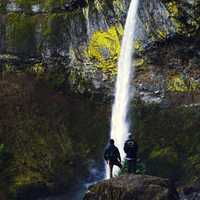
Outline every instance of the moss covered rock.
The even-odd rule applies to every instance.
[[[172,183],[171,185],[169,181],[169,180],[156,177],[136,175],[129,175],[128,174],[123,176],[101,182],[89,188],[89,192],[85,194],[84,200],[98,200],[102,199],[109,200],[136,200],[134,199],[143,200],[179,200],[178,195],[175,188]]]

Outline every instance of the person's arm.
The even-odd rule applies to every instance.
[[[106,148],[104,152],[104,158],[107,162],[107,159],[108,149]]]

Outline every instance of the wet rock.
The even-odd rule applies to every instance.
[[[196,185],[192,186],[190,186],[183,188],[181,192],[180,193],[180,199],[183,200],[199,200],[200,198],[200,188],[198,184],[198,186]]]

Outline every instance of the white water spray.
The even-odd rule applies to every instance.
[[[123,149],[125,140],[127,139],[130,126],[127,118],[130,99],[131,95],[130,94],[130,83],[132,76],[134,72],[134,69],[132,69],[132,59],[134,48],[134,36],[136,25],[137,12],[138,8],[139,0],[131,0],[131,2],[128,13],[125,26],[123,40],[122,39],[121,51],[120,56],[118,62],[118,72],[116,84],[115,98],[113,106],[112,114],[111,127],[111,132],[110,137],[115,140],[115,144],[119,149],[119,150],[123,160],[125,155]],[[107,167],[106,172],[107,179],[109,175],[109,170]],[[118,171],[118,169],[114,169],[114,176]]]

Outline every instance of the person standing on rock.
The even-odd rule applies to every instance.
[[[135,173],[136,171],[137,155],[138,150],[138,146],[131,133],[128,134],[130,134],[128,139],[125,143],[124,146],[124,150],[126,154],[126,158],[128,166],[128,173]]]
[[[109,166],[110,170],[110,178],[114,177],[113,176],[113,166],[115,165],[119,167],[120,168],[122,168],[121,159],[120,153],[118,149],[114,144],[114,140],[112,139],[110,139],[109,144],[109,145],[106,149],[104,153],[104,158]]]

